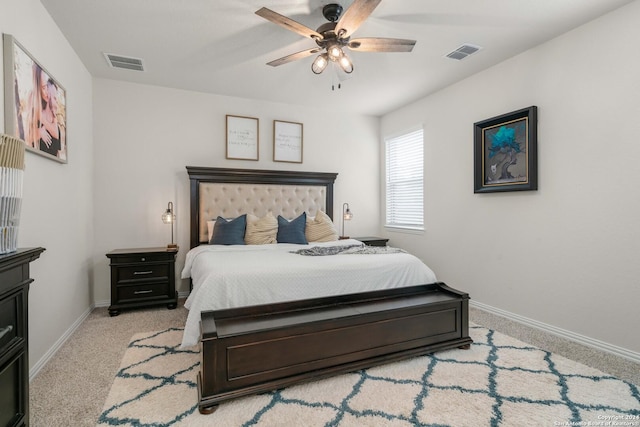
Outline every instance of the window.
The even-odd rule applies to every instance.
[[[424,230],[424,197],[423,188],[424,184],[423,177],[424,162],[423,151],[423,128],[398,136],[385,139],[386,163],[386,227]]]

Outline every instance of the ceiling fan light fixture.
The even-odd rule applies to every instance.
[[[334,44],[327,47],[327,52],[329,57],[332,61],[336,61],[340,59],[343,55],[343,51],[342,50],[337,44]]]
[[[312,64],[312,71],[316,74],[321,74],[327,66],[329,61],[328,62],[327,53],[323,53],[316,58]]]
[[[339,64],[343,71],[348,74],[352,73],[354,68],[353,64],[349,58],[344,54],[343,54],[338,61]]]

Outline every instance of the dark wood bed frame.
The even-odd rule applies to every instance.
[[[202,312],[201,325],[201,365],[198,377],[199,411],[204,414],[213,413],[221,402],[239,397],[281,388],[308,381],[446,349],[470,347],[468,320],[468,294],[455,290],[441,282],[408,287],[255,306]],[[333,187],[337,174],[327,173],[187,167],[191,183],[191,247],[199,246],[199,185],[207,182],[230,183],[302,185],[321,185],[326,187],[326,213],[331,216],[333,212]]]

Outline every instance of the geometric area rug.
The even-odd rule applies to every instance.
[[[435,427],[528,426],[640,426],[640,392],[637,386],[563,357],[537,348],[487,328],[471,325],[470,332],[473,343],[470,350],[454,349],[361,370],[258,395],[244,397],[222,403],[214,414],[202,415],[197,410],[196,376],[199,369],[199,354],[194,349],[179,350],[183,330],[178,328],[133,335],[98,421],[98,426],[225,426],[311,426],[344,427],[359,426],[392,427],[431,426]]]

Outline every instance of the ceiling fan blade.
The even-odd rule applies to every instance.
[[[267,8],[263,7],[254,13],[268,20],[289,30],[297,33],[305,37],[316,39],[321,39],[324,37],[317,32],[285,16],[279,14]]]
[[[344,38],[348,37],[356,31],[360,26],[369,16],[382,0],[355,0],[351,5],[344,13],[336,25],[335,32],[339,37]]]
[[[362,52],[411,52],[417,40],[385,38],[359,38],[357,39],[352,39],[347,46],[352,50]]]
[[[318,47],[313,48],[302,51],[292,54],[286,56],[272,61],[266,64],[272,66],[277,66],[285,64],[300,59],[310,56],[314,54],[322,51],[322,49]]]

